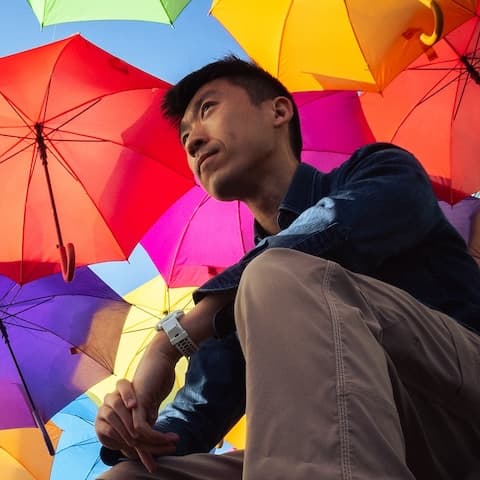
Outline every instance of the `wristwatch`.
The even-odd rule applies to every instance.
[[[156,328],[157,331],[164,331],[169,339],[171,344],[177,348],[182,355],[188,357],[198,350],[198,346],[194,343],[184,328],[180,325],[179,320],[185,313],[181,310],[177,310],[168,314],[157,323]]]

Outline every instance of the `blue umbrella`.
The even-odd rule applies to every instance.
[[[53,417],[52,421],[63,431],[58,444],[51,473],[51,480],[92,480],[108,468],[99,458],[100,444],[96,436],[94,425],[97,407],[94,403],[86,394],[82,394]]]

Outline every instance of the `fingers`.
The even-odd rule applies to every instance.
[[[156,463],[153,456],[150,452],[137,448],[136,451],[138,455],[139,458],[145,467],[150,473],[154,473],[156,469]]]
[[[95,423],[95,427],[98,437],[102,444],[110,448],[122,449],[133,448],[135,441],[135,434],[132,417],[132,413],[128,405],[136,405],[136,397],[131,383],[125,380],[120,380],[117,384],[116,390],[106,395],[103,403],[99,408]]]
[[[132,408],[137,406],[137,401],[135,393],[133,386],[131,382],[125,379],[121,379],[116,383],[116,388],[124,404],[128,408]]]
[[[179,438],[177,434],[171,433],[164,433],[153,430],[149,425],[147,428],[141,435],[136,448],[136,453],[143,464],[150,473],[154,473],[156,469],[156,464],[155,457],[171,454],[174,454],[176,449],[176,443]]]

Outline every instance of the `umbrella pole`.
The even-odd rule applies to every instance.
[[[37,426],[40,430],[43,436],[48,451],[51,456],[55,456],[55,449],[39,413],[36,407],[25,379],[19,365],[16,357],[10,343],[6,327],[2,319],[0,319],[0,331],[10,353],[18,373],[27,396],[27,400],[29,404],[33,418]]]
[[[65,246],[63,242],[59,220],[49,172],[48,168],[47,151],[45,141],[43,134],[43,125],[37,122],[35,125],[36,140],[42,164],[44,168],[51,205],[53,213],[54,219],[58,242],[57,248],[59,248],[61,260],[62,273],[64,280],[68,282],[72,280],[73,278],[75,263],[75,253],[73,244],[69,243]]]
[[[467,72],[470,76],[476,83],[480,85],[480,72],[476,70],[474,65],[469,61],[467,56],[463,54],[460,58],[461,61],[464,65],[467,71]]]

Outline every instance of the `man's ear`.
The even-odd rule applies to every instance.
[[[272,104],[274,112],[274,125],[279,126],[289,122],[293,115],[293,106],[291,101],[289,98],[282,96],[278,96],[273,99]]]

